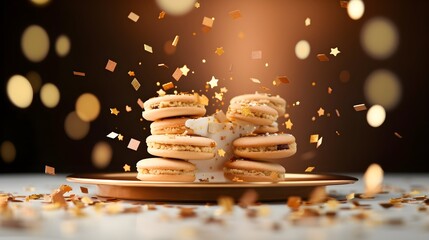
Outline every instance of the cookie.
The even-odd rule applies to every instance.
[[[180,182],[191,182],[195,181],[195,175],[196,169],[195,165],[186,161],[182,160],[161,158],[147,158],[139,161],[136,163],[138,173],[137,178],[144,181],[157,181]]]
[[[284,175],[286,171],[284,167],[280,164],[267,162],[257,161],[251,161],[243,159],[239,159],[235,160],[230,160],[224,163],[224,174],[225,178],[233,181],[256,182],[275,182],[280,181],[284,179]]]
[[[231,104],[228,108],[227,115],[226,113],[227,118],[233,121],[239,121],[244,122],[255,125],[270,125],[274,123],[278,118],[278,114],[276,110],[266,105],[257,105],[235,104]]]
[[[253,94],[248,94],[240,95],[235,97],[230,100],[230,104],[256,105],[265,105],[269,106],[273,108],[277,111],[279,117],[280,116],[284,114],[285,114],[286,104],[286,100],[277,95],[278,96],[274,96],[267,94],[260,93],[257,93]]]
[[[186,121],[190,119],[191,118],[180,117],[178,118],[169,118],[153,121],[150,126],[151,133],[152,135],[171,134],[184,134],[191,135],[193,134],[193,130],[185,126]]]

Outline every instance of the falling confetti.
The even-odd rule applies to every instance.
[[[320,137],[317,142],[316,148],[319,148],[321,146],[323,139],[323,137]]]
[[[131,112],[132,110],[132,108],[130,106],[126,105],[125,108],[126,112]]]
[[[213,75],[211,79],[209,82],[206,83],[209,84],[211,88],[213,88],[219,85],[216,83],[218,83],[218,79],[216,79]]]
[[[307,167],[305,170],[305,172],[311,172],[316,168],[313,166],[309,166],[311,167]]]
[[[173,82],[169,82],[162,85],[162,86],[165,91],[166,91],[170,89],[174,88],[174,86]]]
[[[219,100],[220,101],[222,101],[223,97],[223,93],[219,93],[215,92],[215,98]]]
[[[151,46],[144,44],[144,50],[150,53],[153,53],[153,50]]]
[[[55,168],[47,165],[45,165],[45,174],[54,175],[55,175]]]
[[[324,54],[317,54],[317,59],[318,57],[319,61],[324,62],[329,61],[329,58]]]
[[[325,112],[323,108],[321,106],[317,112],[319,117],[324,115],[324,111]]]
[[[257,59],[261,59],[262,57],[262,51],[258,50],[254,51],[252,51],[251,54],[251,59],[255,60]]]
[[[135,72],[133,71],[128,71],[128,75],[133,77],[134,75],[135,77]]]
[[[394,132],[394,135],[399,138],[403,138],[402,137],[398,132]]]
[[[202,25],[208,28],[212,28],[214,23],[214,20],[212,18],[204,17],[203,20]]]
[[[292,121],[289,119],[285,122],[286,129],[287,129],[291,130],[293,125]]]
[[[176,68],[176,69],[172,75],[173,78],[177,81],[179,81],[181,77],[183,74],[183,73],[180,68]]]
[[[157,92],[158,95],[160,96],[164,96],[166,93],[163,89],[159,89]]]
[[[242,15],[241,14],[240,10],[233,10],[235,11],[230,11],[229,14],[230,17],[234,20],[241,18]]]
[[[118,108],[110,108],[110,113],[116,115],[116,116],[121,112],[116,109]]]
[[[311,19],[307,17],[305,20],[305,26],[310,26],[311,24]]]
[[[216,49],[215,53],[219,56],[223,55],[224,53],[223,47],[220,47]]]
[[[140,144],[140,141],[135,139],[131,138],[128,144],[127,148],[131,149],[132,150],[137,151],[138,148]]]
[[[200,4],[201,3],[197,2],[194,4],[194,7],[198,9],[199,7],[200,9]]]
[[[250,80],[254,83],[259,83],[257,84],[261,83],[260,80],[259,80],[255,78],[250,78]]]
[[[127,164],[126,163],[123,167],[123,168],[125,172],[129,172],[130,170],[130,166]]]
[[[179,41],[179,37],[180,36],[176,35],[172,43],[172,47],[173,46],[177,47],[177,45]]]
[[[161,11],[159,14],[158,19],[163,19],[164,18],[166,13],[164,12],[166,11]]]
[[[140,88],[141,84],[139,82],[135,77],[131,82],[131,84],[136,91]]]
[[[335,109],[337,117],[340,117],[340,113],[338,109]]]
[[[228,91],[226,87],[222,87],[220,90],[221,93],[227,93]]]
[[[117,63],[109,59],[106,65],[105,69],[109,71],[114,72],[114,71],[116,67]]]
[[[338,49],[338,47],[334,48],[331,48],[330,54],[335,56],[335,57],[340,53],[341,53]]]
[[[123,141],[124,136],[121,134],[118,135],[118,140],[121,141]]]
[[[319,139],[319,135],[317,134],[312,134],[310,137],[310,143],[317,143]]]
[[[365,104],[357,104],[352,107],[356,110],[354,111],[362,111],[367,110],[367,108]]]
[[[80,186],[80,189],[81,193],[86,194],[90,193],[89,192],[87,187],[84,187]]]
[[[226,152],[222,149],[218,149],[218,155],[222,157],[224,157]]]
[[[73,70],[73,74],[76,76],[85,76],[86,74],[84,72],[74,71]]]
[[[181,69],[180,67],[180,70],[184,76],[188,76],[187,75],[190,70],[187,66],[188,65],[184,65]]]
[[[158,64],[158,67],[163,67],[168,68],[168,66],[166,64],[162,63]]]
[[[128,16],[129,19],[135,22],[137,22],[139,18],[139,16],[133,12],[130,12]]]
[[[115,139],[119,134],[115,132],[112,132],[108,134],[107,137],[113,139]]]
[[[329,95],[330,94],[331,94],[333,90],[331,87],[328,87],[328,91],[327,89]]]
[[[277,76],[276,81],[276,82],[280,82],[281,83],[286,84],[290,82],[288,78],[285,76]]]
[[[140,109],[144,109],[144,102],[139,98],[137,100],[137,104],[142,108]]]

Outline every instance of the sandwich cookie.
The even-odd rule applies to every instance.
[[[280,181],[284,179],[285,169],[282,165],[275,163],[266,162],[258,161],[251,161],[243,159],[239,159],[235,160],[230,160],[224,163],[224,177],[232,181],[257,182],[275,182]]]
[[[159,119],[166,118],[181,116],[203,116],[206,112],[205,103],[198,94],[193,95],[187,94],[181,94],[177,95],[166,95],[158,97],[151,98],[147,100],[144,104],[144,110],[142,114],[143,118],[149,121],[154,121]]]
[[[242,104],[231,104],[228,108],[227,115],[226,113],[227,118],[233,121],[242,121],[250,124],[257,125],[270,125],[277,120],[278,114],[276,110],[266,105],[258,105],[254,104],[250,105]]]
[[[144,181],[158,181],[181,182],[193,182],[195,179],[195,175],[196,169],[195,165],[186,161],[182,160],[161,158],[146,158],[148,159],[143,159],[137,162],[137,172],[138,170],[137,178]]]
[[[250,136],[238,138],[233,141],[233,149],[235,155],[240,157],[259,160],[271,160],[280,159],[292,156],[296,153],[297,147],[294,136],[290,134],[266,134],[262,135]]]
[[[230,100],[230,104],[237,104],[250,105],[254,104],[259,105],[265,105],[269,106],[273,108],[277,111],[279,116],[285,114],[286,104],[286,100],[277,95],[278,96],[272,96],[268,94],[256,93],[254,94],[248,94],[240,95],[235,97]]]
[[[253,133],[257,134],[274,133],[278,132],[278,124],[277,122],[273,122],[273,124],[269,125],[263,125],[256,127],[256,128]]]
[[[146,138],[147,148],[148,153],[152,155],[160,157],[173,158],[188,160],[203,160],[210,159],[215,157],[215,152],[216,142],[209,138],[196,136],[182,135],[151,135]]]
[[[157,120],[153,122],[150,124],[151,134],[155,135],[168,134],[187,134],[191,135],[194,134],[193,130],[185,126],[187,120],[189,120],[189,118],[167,118],[165,119]]]

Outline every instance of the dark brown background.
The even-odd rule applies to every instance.
[[[272,94],[279,94],[289,102],[288,112],[294,125],[290,131],[297,139],[299,153],[283,162],[287,170],[301,172],[308,166],[315,166],[318,172],[362,172],[373,162],[379,163],[386,172],[427,172],[428,107],[429,79],[427,59],[428,53],[427,1],[365,1],[365,14],[359,21],[351,20],[337,0],[271,1],[244,0],[200,1],[201,7],[181,17],[167,16],[163,20],[158,19],[159,9],[155,1],[79,1],[54,1],[43,7],[36,7],[28,1],[2,1],[1,29],[2,49],[0,100],[0,142],[7,140],[14,142],[17,152],[16,160],[8,165],[0,160],[0,172],[43,172],[45,165],[55,166],[58,172],[121,171],[125,163],[134,166],[137,161],[148,156],[143,143],[136,152],[126,148],[130,137],[143,141],[148,135],[149,121],[140,121],[141,111],[136,102],[137,98],[145,99],[156,96],[156,83],[174,81],[179,91],[199,90],[211,98],[220,88],[205,90],[205,84],[213,76],[219,79],[219,86],[228,88],[223,107],[212,99],[208,114],[219,108],[225,109],[232,95],[261,91],[261,86],[269,87]],[[355,112],[352,105],[366,102],[363,90],[364,81],[371,72],[380,68],[389,69],[397,75],[402,85],[402,100],[396,108],[387,112],[386,122],[379,128],[370,127],[366,121],[366,112]],[[52,109],[44,107],[37,93],[28,109],[20,109],[12,105],[6,95],[6,81],[14,74],[26,75],[30,71],[36,71],[41,75],[43,83],[52,81],[61,91],[60,105]],[[399,49],[387,60],[374,60],[363,51],[359,39],[360,30],[365,21],[376,16],[382,16],[391,20],[397,27],[400,37]],[[73,110],[77,97],[84,92],[93,92],[101,102],[101,114],[91,125],[90,133],[83,139],[78,141],[68,138],[64,130],[64,118]],[[41,63],[31,63],[23,55],[20,46],[20,38],[25,28],[32,24],[42,25],[49,34],[51,45],[48,56]],[[96,169],[91,162],[92,147],[99,141],[106,141],[113,149],[112,163],[105,169]],[[65,34],[71,39],[71,52],[64,58],[58,58],[52,45],[59,34]],[[304,38],[311,43],[311,55],[304,61],[297,59],[294,52],[295,43]],[[171,75],[176,67],[181,67],[185,64],[195,73],[175,82]],[[166,54],[163,49],[166,42],[172,40],[176,34],[181,37],[174,55]],[[204,16],[215,17],[213,29],[206,33],[202,31],[201,23]],[[278,75],[287,75],[291,83],[275,87],[270,82]],[[309,142],[309,136],[316,133],[323,135],[323,143],[318,149]],[[136,92],[130,85],[132,78],[126,73],[132,70],[143,86]],[[124,142],[105,138],[112,130],[124,134]],[[321,106],[332,115],[310,120]],[[114,73],[104,69],[108,59],[115,60],[118,64]],[[352,75],[347,83],[339,81],[339,72],[346,69]],[[314,55],[325,52],[331,58],[331,62],[319,62]],[[262,50],[262,60],[250,60],[251,50]],[[233,10],[240,10],[243,17],[233,21],[227,13]],[[127,18],[131,10],[141,16],[136,24]],[[339,47],[341,52],[335,59],[329,52],[331,47]],[[149,54],[143,50],[143,44],[152,45],[155,54]],[[110,107],[117,107],[122,113],[118,116],[110,115]],[[225,52],[221,57],[214,53],[217,47],[223,47]],[[73,76],[73,71],[85,71],[86,77]],[[305,28],[304,19],[311,17],[311,26]],[[261,84],[252,83],[249,78],[261,79]],[[127,114],[124,108],[128,104],[134,109]],[[158,67],[157,63],[165,63],[169,68]],[[330,86],[334,91],[330,96],[326,89]],[[404,138],[397,138],[393,132],[399,132]],[[336,118],[335,109],[340,110],[341,116]],[[244,40],[238,37],[239,31],[244,33]],[[291,105],[300,100],[300,106]],[[263,66],[268,61],[269,67]]]

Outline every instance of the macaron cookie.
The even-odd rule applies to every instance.
[[[256,127],[256,128],[253,133],[257,134],[270,133],[275,133],[279,131],[278,127],[278,123],[277,122],[273,122],[273,124],[269,125],[263,125]]]
[[[147,148],[148,153],[155,156],[161,157],[182,159],[185,160],[206,160],[215,157],[215,152],[216,142],[209,138],[197,136],[181,135],[151,135],[146,138]]]
[[[229,160],[224,163],[224,170],[223,168],[225,178],[233,181],[256,182],[275,182],[284,180],[285,168],[281,165],[276,163],[257,161],[252,161],[244,159],[232,159],[234,160]]]
[[[137,162],[137,172],[138,170],[137,178],[144,181],[157,181],[180,182],[191,182],[195,181],[195,175],[196,169],[195,165],[186,161],[182,160],[162,158],[147,158],[141,160]]]
[[[280,133],[276,133],[272,134],[265,134],[261,135],[249,136],[238,138],[233,141],[233,151],[235,155],[239,157],[252,159],[259,160],[270,160],[281,159],[289,157],[295,154],[297,150],[297,147],[294,136],[290,134]]]
[[[158,120],[164,118],[168,118],[182,116],[203,116],[206,112],[205,103],[198,94],[190,95],[192,94],[181,94],[175,95],[171,94],[158,97],[151,98],[147,100],[144,104],[144,110],[142,113],[143,118],[149,121],[153,121]]]
[[[180,117],[178,118],[168,118],[157,120],[151,123],[150,126],[151,134],[153,135],[168,134],[186,134],[191,135],[194,133],[193,130],[185,126],[187,120],[191,119],[189,118],[184,117]]]
[[[255,125],[270,125],[277,120],[278,114],[276,110],[266,105],[258,105],[254,104],[250,105],[245,104],[241,104],[235,103],[237,104],[230,104],[226,115],[229,120],[234,121],[239,121],[244,122]]]
[[[247,94],[241,95],[234,97],[230,100],[230,104],[239,104],[250,105],[254,104],[259,105],[265,105],[269,106],[273,108],[277,111],[279,116],[285,114],[286,104],[286,100],[277,95],[273,96],[268,94],[259,93],[256,93],[252,94]]]

